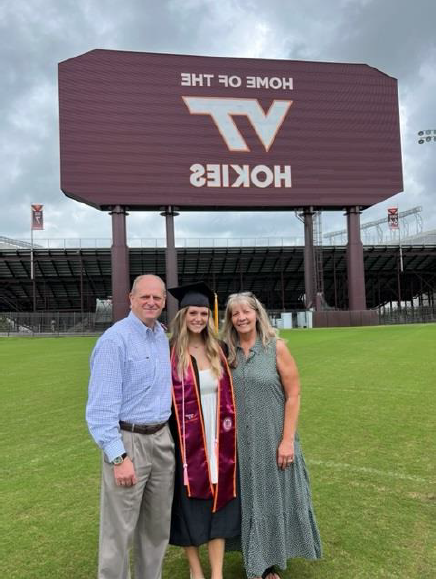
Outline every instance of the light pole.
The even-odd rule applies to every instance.
[[[436,129],[432,130],[428,129],[429,130],[422,130],[418,132],[418,133],[419,138],[417,143],[422,144],[430,142],[436,142]]]

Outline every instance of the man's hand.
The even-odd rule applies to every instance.
[[[137,479],[135,473],[133,464],[129,457],[126,457],[122,463],[118,465],[114,465],[114,472],[115,482],[117,486],[131,486],[137,483]]]

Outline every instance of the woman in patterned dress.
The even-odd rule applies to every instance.
[[[237,411],[237,434],[242,513],[241,546],[247,578],[279,579],[275,566],[286,570],[287,560],[294,557],[318,559],[322,553],[320,538],[312,506],[309,480],[297,433],[297,427],[300,399],[300,384],[296,365],[283,340],[278,338],[269,321],[267,313],[257,298],[250,291],[231,295],[228,300],[223,331],[223,336],[229,350],[228,359],[232,371]]]
[[[170,537],[170,544],[183,546],[189,563],[191,579],[203,579],[204,575],[199,557],[199,545],[207,543],[211,570],[211,579],[223,579],[222,572],[225,540],[240,535],[240,506],[237,489],[235,407],[232,381],[226,358],[216,337],[210,309],[214,302],[214,294],[206,284],[199,282],[195,284],[168,289],[169,293],[178,299],[180,308],[172,324],[171,349],[173,409],[171,424],[176,447],[176,473]]]

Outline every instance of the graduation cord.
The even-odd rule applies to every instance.
[[[184,377],[182,377],[182,419],[183,425],[182,423],[183,439],[183,482],[184,486],[188,486],[188,475],[187,470],[186,449],[185,426],[185,390]]]
[[[217,293],[214,293],[214,323],[216,332],[218,332],[219,321],[218,318],[218,298]]]

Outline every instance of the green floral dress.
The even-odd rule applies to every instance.
[[[308,559],[317,559],[322,557],[321,541],[312,505],[309,479],[297,433],[294,446],[295,453],[293,465],[283,471],[277,467],[276,452],[282,436],[285,396],[276,365],[276,339],[272,340],[265,349],[259,338],[246,359],[243,349],[238,348],[237,356],[238,366],[232,371],[237,409],[237,433],[242,512],[241,545],[246,572],[249,578],[259,577],[271,564],[285,570],[288,558],[300,557]]]

